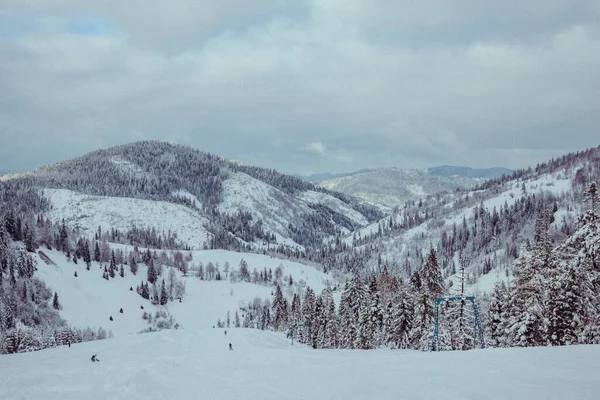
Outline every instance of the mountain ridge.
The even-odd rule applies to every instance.
[[[89,214],[84,206],[93,204],[89,200],[101,201],[103,197],[161,201],[185,207],[207,222],[197,228],[207,230],[207,243],[187,244],[194,248],[220,248],[234,246],[240,249],[253,247],[259,249],[272,243],[302,250],[319,247],[327,241],[383,216],[380,211],[349,196],[319,188],[298,178],[267,169],[244,165],[186,146],[164,141],[144,141],[102,149],[10,178],[27,180],[35,187],[64,190],[84,195],[80,217],[73,217],[73,223]],[[116,206],[114,214],[123,216]],[[59,201],[61,196],[54,196],[53,201]],[[312,192],[321,194],[305,196]],[[87,230],[96,229],[88,225]]]
[[[467,189],[481,182],[481,180],[452,176],[448,177],[432,175],[425,170],[409,169],[402,169],[393,167],[374,170],[321,182],[319,186],[327,189],[341,192],[361,199],[372,204],[379,204],[391,208],[403,206],[407,202],[414,201],[427,196],[459,189]]]
[[[514,170],[502,167],[482,168],[473,168],[461,166],[442,165],[444,166],[433,167],[426,169],[430,174],[438,176],[444,176],[448,177],[453,176],[459,176],[467,178],[477,178],[486,179],[499,178],[504,175],[508,175],[513,174]]]

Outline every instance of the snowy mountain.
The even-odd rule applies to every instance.
[[[375,169],[361,169],[361,170],[344,173],[322,173],[307,175],[296,175],[300,178],[306,181],[310,182],[314,184],[319,184],[321,182],[353,175],[365,173],[375,171]]]
[[[500,167],[480,169],[458,166],[451,166],[445,165],[443,166],[428,168],[427,171],[432,175],[449,177],[458,176],[468,178],[475,178],[486,179],[499,178],[504,175],[510,176],[514,170]]]
[[[600,148],[593,148],[584,152],[566,155],[561,158],[539,164],[536,169],[519,170],[510,176],[489,180],[470,190],[463,190],[428,197],[418,204],[408,204],[397,212],[346,237],[345,244],[350,247],[345,248],[325,263],[333,268],[351,270],[356,264],[375,271],[385,264],[396,274],[407,279],[425,263],[426,254],[431,248],[435,249],[445,280],[449,286],[456,285],[460,279],[460,269],[463,264],[466,268],[466,280],[471,292],[483,294],[491,292],[497,280],[505,280],[511,275],[513,264],[518,255],[521,244],[527,241],[532,242],[536,222],[544,212],[548,213],[547,224],[553,242],[558,243],[574,232],[577,218],[585,210],[584,195],[590,182],[600,181]]]
[[[14,179],[22,179],[43,190],[50,203],[48,217],[55,222],[65,220],[68,226],[88,235],[94,234],[99,227],[105,231],[117,228],[125,237],[133,229],[156,229],[156,234],[174,238],[173,243],[177,246],[196,249],[211,248],[246,249],[278,248],[282,251],[303,251],[318,247],[340,235],[344,235],[381,217],[381,212],[350,197],[322,189],[294,177],[229,161],[188,147],[166,142],[154,142],[134,143],[94,152],[75,159],[44,167]]]
[[[403,205],[408,202],[414,201],[424,197],[442,192],[451,192],[457,189],[464,189],[469,188],[482,181],[480,180],[457,176],[438,176],[423,170],[418,170],[391,168],[385,168],[355,174],[338,178],[323,181],[318,185],[326,189],[340,192],[357,197],[369,203],[382,205],[391,208]]]
[[[0,183],[0,346],[0,352],[13,353],[76,344],[112,336],[119,340],[139,332],[182,328],[196,332],[227,327],[245,327],[276,332],[241,334],[280,346],[300,323],[295,339],[316,349],[469,350],[486,346],[499,347],[557,346],[600,343],[600,317],[598,260],[600,245],[597,184],[592,183],[600,177],[600,147],[539,164],[535,169],[515,171],[512,175],[485,181],[473,188],[428,196],[394,210],[393,214],[368,225],[371,208],[273,171],[229,164],[225,161],[207,162],[193,176],[172,174],[182,168],[180,151],[159,163],[161,173],[131,154],[128,159],[113,158],[115,150],[72,161]],[[180,242],[202,240],[203,233],[211,244],[232,246],[231,239],[253,253],[192,249]],[[312,251],[273,252],[272,244],[313,245]],[[442,296],[461,296],[456,303],[447,302],[434,314],[434,300]],[[467,293],[477,296],[473,306],[459,299]],[[102,167],[104,162],[117,167],[111,181],[105,177],[112,170]],[[126,217],[136,221],[131,227],[119,225]],[[206,231],[194,230],[194,224],[205,224]],[[193,211],[209,221],[194,220]],[[154,141],[140,149],[154,149]],[[299,215],[313,212],[303,221]],[[229,209],[243,210],[232,216]]]

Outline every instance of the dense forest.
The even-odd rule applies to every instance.
[[[32,187],[67,189],[90,195],[134,198],[165,201],[180,204],[205,214],[211,222],[206,227],[214,235],[209,247],[236,250],[246,250],[253,247],[252,242],[273,241],[273,232],[267,232],[264,228],[264,221],[254,219],[245,209],[235,212],[218,211],[223,195],[223,184],[233,173],[245,173],[290,196],[295,196],[306,191],[314,191],[326,194],[341,201],[360,213],[369,221],[375,221],[385,216],[377,208],[363,203],[352,197],[323,189],[295,177],[267,169],[242,165],[189,147],[163,141],[148,141],[129,144],[96,151],[74,159],[41,168],[14,180],[27,180]],[[341,235],[343,229],[353,230],[361,227],[338,212],[322,204],[312,205],[308,213],[302,214],[297,221],[299,227],[290,230],[286,233],[305,248],[314,251],[323,245],[323,241],[335,235]],[[185,191],[193,196],[180,195]]]
[[[203,280],[238,280],[273,286],[273,300],[255,300],[237,312],[234,325],[286,332],[318,348],[394,348],[431,349],[434,297],[461,294],[483,276],[492,273],[505,275],[493,290],[477,293],[487,345],[498,347],[599,343],[600,268],[598,224],[599,200],[595,181],[600,181],[600,148],[570,155],[484,183],[474,190],[443,193],[413,202],[385,217],[376,209],[339,194],[327,192],[301,180],[266,169],[243,166],[185,147],[159,142],[144,142],[100,151],[0,183],[0,352],[16,352],[107,337],[107,331],[71,328],[59,316],[60,298],[36,277],[32,253],[54,248],[63,252],[71,262],[102,269],[102,280],[120,279],[125,273],[137,275],[138,264],[146,264],[148,272],[133,289],[142,297],[160,305],[184,300],[185,286],[175,273],[189,274],[192,263],[176,233],[155,227],[133,225],[127,230],[99,228],[89,238],[63,221],[52,221],[46,216],[52,206],[39,187],[66,188],[96,195],[128,196],[179,203],[212,216],[207,227],[211,235],[204,248],[256,252],[317,263],[339,283],[317,294],[310,288],[292,294],[293,279],[276,271],[251,271],[242,263],[237,271],[211,264],[194,266],[193,273]],[[224,212],[218,210],[223,181],[236,172],[246,173],[288,194],[311,190],[332,195],[377,224],[365,230],[344,214],[322,203],[308,203],[309,212],[287,224],[288,237],[302,247],[278,243],[276,236],[248,211]],[[473,310],[466,304],[446,304],[441,311],[439,349],[471,349],[475,344],[473,333]],[[485,204],[508,190],[513,192],[507,200],[489,208]],[[148,320],[171,326],[175,323],[167,317],[148,315]],[[566,190],[553,190],[554,180],[570,181]],[[194,195],[201,205],[188,196],[172,195],[182,189]],[[131,251],[111,247],[111,243],[131,244]],[[169,269],[166,280],[159,279],[164,267]],[[342,294],[338,305],[334,303],[335,292]]]
[[[549,229],[551,209],[540,209],[537,214],[533,239],[522,244],[517,261],[510,268],[515,278],[507,284],[500,280],[490,297],[481,299],[480,304],[484,310],[486,345],[493,347],[520,347],[600,343],[600,198],[596,184],[591,182],[585,197],[586,210],[578,217],[575,231],[562,240],[553,243]],[[297,340],[317,348],[340,348],[369,349],[381,347],[428,350],[432,349],[433,317],[433,300],[438,297],[453,294],[445,282],[435,249],[431,248],[421,269],[414,271],[407,281],[391,274],[385,264],[380,272],[366,278],[356,271],[343,288],[339,305],[335,304],[332,288],[328,286],[320,295],[308,287],[302,296],[295,294],[290,302],[283,295],[281,281],[274,281],[275,289],[272,301],[255,301],[242,308],[242,326],[286,332],[290,335],[295,334]],[[476,343],[474,335],[474,311],[464,302],[449,303],[441,307],[439,345],[439,350],[466,350],[474,347]]]

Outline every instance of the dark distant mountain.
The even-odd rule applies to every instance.
[[[513,173],[513,170],[501,167],[488,168],[484,169],[477,169],[468,167],[443,165],[445,166],[432,167],[427,170],[432,175],[448,177],[457,176],[467,178],[472,178],[489,179],[498,178],[504,175],[509,175]]]
[[[361,170],[345,173],[322,173],[307,175],[306,176],[298,174],[296,176],[306,181],[314,184],[318,184],[325,181],[333,179],[341,178],[360,174],[375,171],[375,169],[361,169]]]

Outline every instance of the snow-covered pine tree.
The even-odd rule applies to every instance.
[[[168,301],[168,297],[165,283],[164,278],[161,283],[161,287],[159,303],[161,305],[166,305]]]
[[[336,313],[335,304],[331,288],[328,284],[323,291],[321,296],[323,303],[323,322],[324,326],[322,348],[337,348],[338,344],[338,332],[339,328],[338,323],[338,319]]]
[[[288,317],[288,312],[281,288],[278,283],[276,286],[272,307],[274,320],[274,325],[275,331],[278,331],[287,329]]]
[[[511,293],[507,309],[507,316],[503,324],[506,324],[507,342],[509,346],[517,346],[524,347],[541,346],[546,344],[546,337],[544,315],[544,293],[542,287],[542,277],[534,268],[534,264],[531,253],[524,244],[521,249],[519,258],[515,262],[513,271],[515,279],[512,284]]]
[[[503,323],[503,319],[505,316],[505,312],[509,298],[509,293],[506,284],[503,280],[500,280],[495,283],[494,289],[492,293],[485,325],[487,344],[491,347],[506,347],[505,335],[502,330]]]
[[[412,297],[407,292],[405,287],[401,287],[388,305],[387,311],[385,332],[386,330],[386,344],[392,348],[407,349],[410,345],[410,336],[413,326],[413,318],[414,306],[412,302]]]
[[[308,286],[305,291],[303,300],[302,305],[302,321],[303,323],[311,326],[311,333],[314,333],[314,328],[316,320],[315,315],[316,297],[313,290]],[[305,342],[303,343],[308,343],[314,339],[310,337],[304,337]]]
[[[366,298],[366,293],[364,285],[357,273],[354,273],[350,281],[346,285],[340,301],[340,305],[339,316],[340,320],[339,339],[340,348],[354,348],[358,334],[358,328],[360,317],[360,309]]]
[[[411,348],[422,350],[431,350],[432,337],[433,331],[433,319],[434,315],[433,303],[430,297],[424,289],[414,294],[414,311],[413,328],[410,335]]]
[[[154,265],[154,261],[153,258],[149,258],[148,263],[147,277],[147,281],[152,284],[156,283],[157,275],[156,270]]]
[[[356,344],[356,348],[363,349],[371,349],[379,347],[382,343],[383,339],[383,322],[384,310],[382,306],[377,288],[377,283],[375,278],[373,278],[370,283],[366,300],[364,305],[360,310],[360,322]]]
[[[435,249],[431,248],[424,266],[420,273],[420,278],[422,286],[425,288],[432,301],[437,297],[439,297],[443,295],[445,291],[445,287],[444,282],[438,262]]]
[[[566,288],[573,285],[572,293],[569,297],[571,302],[579,298],[580,304],[573,306],[564,305],[560,308],[565,308],[568,314],[571,306],[580,311],[580,319],[572,322],[580,330],[576,332],[577,342],[590,344],[595,343],[600,343],[600,235],[599,218],[597,209],[600,199],[596,184],[592,181],[586,194],[586,202],[590,207],[578,219],[578,228],[567,240],[556,249],[557,256],[566,271],[562,276],[567,278],[562,284]]]
[[[138,270],[138,267],[137,262],[134,255],[131,253],[129,258],[129,262],[130,270],[133,275],[136,275]]]
[[[55,310],[60,310],[61,306],[59,302],[59,300],[57,292],[55,292],[53,297],[53,301],[52,305]]]

